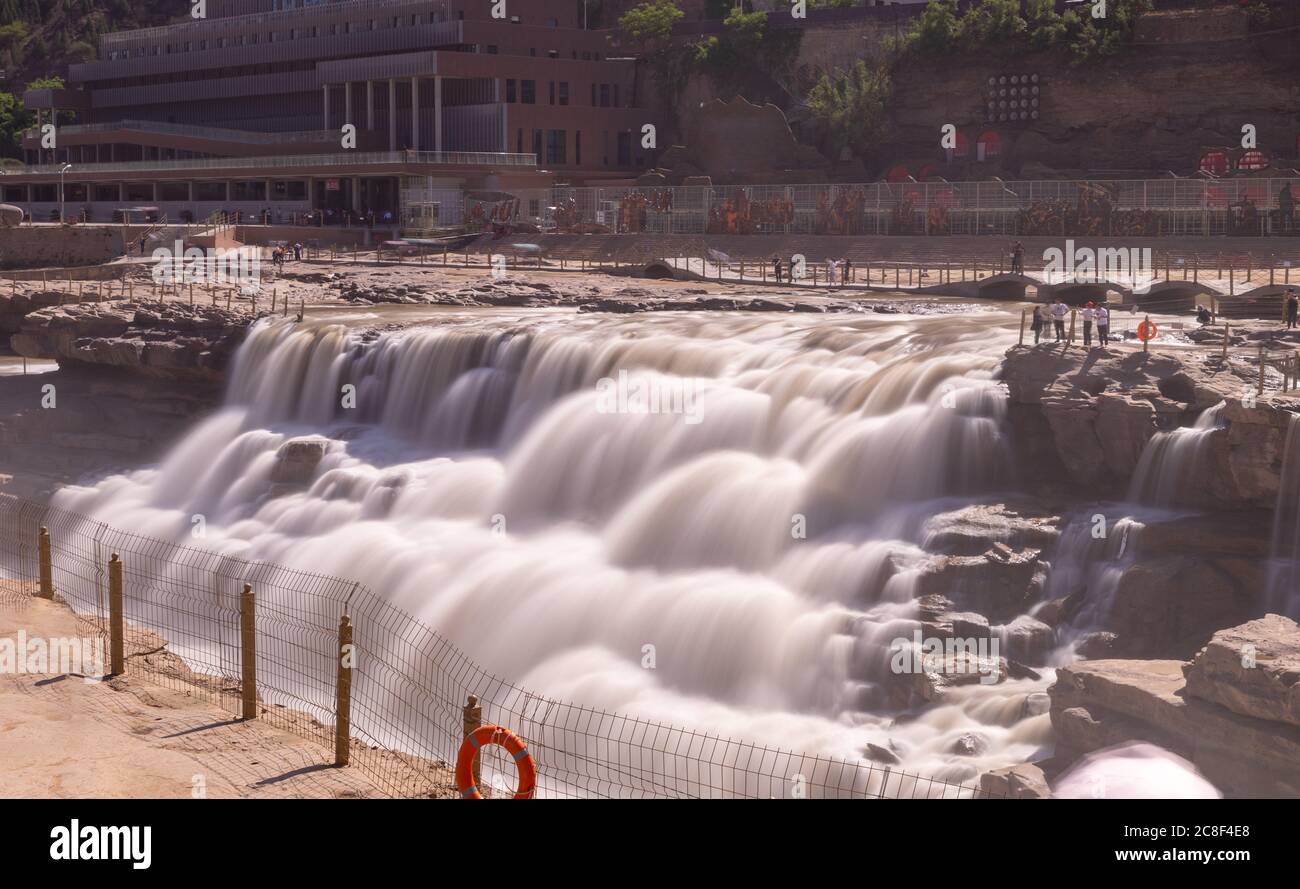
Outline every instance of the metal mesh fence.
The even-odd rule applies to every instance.
[[[1073,236],[1080,237],[1149,237],[1175,235],[1299,236],[1295,201],[1300,198],[1300,178],[1186,179],[1145,180],[922,182],[788,185],[561,187],[518,191],[518,217],[551,232],[570,233]],[[475,199],[465,197],[465,220],[473,217]]]
[[[110,618],[108,562],[117,553],[122,561],[125,672],[186,692],[238,714],[243,683],[240,596],[246,584],[254,589],[257,713],[277,726],[333,746],[341,617],[350,616],[355,650],[351,689],[351,765],[364,770],[385,793],[401,797],[454,795],[449,768],[465,736],[464,707],[470,695],[480,700],[483,724],[505,725],[525,740],[538,768],[538,797],[671,798],[747,797],[982,798],[989,795],[975,788],[868,763],[798,753],[543,697],[484,671],[445,638],[358,583],[166,542],[118,529],[87,517],[0,495],[0,586],[11,598],[35,593],[39,580],[39,537],[42,526],[50,531],[53,592],[74,610],[87,632],[102,636],[107,649]],[[511,795],[516,775],[513,763],[492,746],[481,753],[483,783],[492,795]]]

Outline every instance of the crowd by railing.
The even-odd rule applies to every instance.
[[[524,738],[537,766],[539,797],[970,798],[989,796],[978,789],[867,762],[808,755],[547,698],[486,672],[446,639],[359,583],[185,546],[126,531],[87,517],[0,495],[0,586],[8,585],[8,595],[58,597],[72,608],[86,632],[104,639],[112,657],[107,669],[174,687],[246,718],[262,719],[320,742],[392,796],[446,796],[449,771],[466,734],[466,704],[478,705],[483,723],[505,726]],[[501,793],[513,792],[514,764],[483,748],[484,784]]]
[[[1300,198],[1300,178],[1003,181],[953,182],[945,181],[783,185],[568,187],[518,192],[520,217],[548,231],[575,233],[897,235],[976,235],[1146,238],[1175,235],[1300,236],[1296,205]],[[486,211],[481,202],[466,198],[465,220]]]

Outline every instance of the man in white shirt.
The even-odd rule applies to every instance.
[[[1065,319],[1069,311],[1068,307],[1058,298],[1052,305],[1052,313],[1053,317],[1055,338],[1058,343],[1066,339],[1065,323]]]
[[[1095,317],[1095,303],[1089,301],[1081,312],[1083,327],[1083,343],[1086,348],[1090,348],[1092,341],[1092,328]]]
[[[1098,306],[1094,309],[1094,313],[1097,329],[1099,345],[1104,348],[1108,345],[1109,339],[1109,310],[1104,304]]]

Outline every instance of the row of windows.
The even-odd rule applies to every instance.
[[[506,79],[506,102],[512,104],[537,104],[536,81],[529,79],[520,80]],[[592,83],[590,101],[591,107],[620,107],[620,92],[618,84]],[[548,87],[548,102],[552,105],[568,106],[570,102],[570,84],[566,81],[550,81]]]
[[[264,42],[273,43],[282,39],[314,38],[324,35],[330,36],[404,27],[409,22],[409,26],[444,22],[448,19],[445,12],[394,16],[384,19],[372,19],[331,24],[327,26],[313,26],[266,32]],[[258,44],[261,35],[257,33],[233,36],[140,47],[109,51],[108,60],[165,55],[176,53]],[[458,13],[458,17],[463,18],[463,13]]]
[[[531,132],[531,152],[537,156],[539,163],[550,165],[568,165],[568,131],[560,129],[543,130],[534,128]],[[632,167],[632,132],[626,131],[617,133],[617,167]],[[583,165],[583,132],[579,130],[574,132],[574,165]],[[516,135],[516,153],[525,153],[525,129],[519,128]],[[604,153],[602,160],[604,166],[610,166],[610,159],[608,153],[608,130],[604,134]]]
[[[103,202],[130,201],[235,201],[268,200],[267,180],[243,181],[195,181],[191,193],[190,182],[166,182],[117,183],[89,185],[85,183],[65,183],[63,199],[69,203],[90,201]],[[53,202],[59,200],[57,184],[50,183],[25,186],[6,186],[3,190],[4,200],[15,202]],[[269,201],[302,201],[308,199],[308,186],[305,180],[272,180],[270,184]]]

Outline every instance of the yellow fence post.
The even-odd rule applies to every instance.
[[[50,535],[47,527],[42,526],[39,531],[38,547],[39,561],[39,597],[48,599],[52,599],[54,594],[52,578],[52,551]]]
[[[246,720],[257,718],[256,667],[255,603],[252,585],[246,583],[241,594],[239,604],[241,635],[242,718]]]
[[[353,651],[353,631],[350,617],[344,613],[340,620],[338,641],[339,647],[338,657],[339,659],[336,690],[335,761],[335,766],[348,766],[350,755],[350,696],[354,658]]]
[[[115,676],[125,674],[124,660],[123,565],[119,554],[112,553],[109,564],[109,619],[110,641],[110,674]]]
[[[482,709],[476,696],[470,695],[467,700],[467,704],[463,709],[463,723],[464,737],[468,739],[472,734],[482,726]],[[479,755],[476,751],[472,766],[473,779],[476,786],[481,782],[481,768]]]

